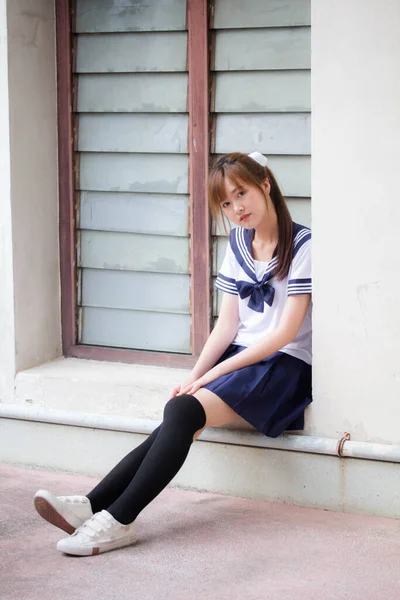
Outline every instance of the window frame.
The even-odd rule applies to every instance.
[[[208,0],[187,0],[188,59],[188,98],[189,130],[188,134],[190,218],[189,224],[190,246],[190,269],[191,281],[190,296],[191,318],[191,355],[78,344],[79,319],[78,300],[80,282],[77,257],[79,205],[79,155],[77,151],[78,129],[78,116],[76,110],[77,78],[74,74],[74,62],[76,58],[76,39],[75,32],[76,0],[56,0],[57,105],[58,115],[59,212],[61,307],[62,347],[63,356],[99,360],[189,368],[194,365],[209,335],[211,327],[211,225],[207,197],[207,184],[209,157],[209,55]]]

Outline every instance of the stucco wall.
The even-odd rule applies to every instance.
[[[312,189],[314,296],[314,402],[307,416],[307,433],[332,437],[349,430],[353,440],[400,443],[398,424],[400,388],[400,364],[399,357],[400,319],[398,315],[400,300],[398,233],[400,210],[397,194],[400,159],[400,85],[397,75],[400,70],[400,42],[397,25],[400,20],[400,6],[397,1],[357,0],[353,2],[316,0],[312,4],[312,73],[313,151]],[[11,122],[11,166],[15,311],[13,316],[13,268],[11,255],[10,192],[6,79],[5,0],[0,0],[0,212],[0,275],[5,286],[0,288],[0,399],[12,402],[14,363],[14,320],[18,371],[60,355],[60,336],[56,143],[55,52],[53,5],[45,0],[9,1],[9,67]],[[57,396],[57,408],[69,409],[67,388],[63,399]],[[109,398],[96,397],[98,413],[104,411]],[[117,402],[113,410],[122,414],[125,407]],[[85,412],[85,395],[82,390],[81,410]]]
[[[400,38],[399,34],[400,4],[397,0],[337,0],[317,0],[312,3],[312,71],[313,159],[312,192],[314,307],[314,372],[315,400],[310,421],[310,431],[332,436],[345,429],[357,440],[400,442],[399,418],[400,414],[400,279],[399,224],[400,220],[399,183],[400,157]]]
[[[58,229],[56,92],[55,15],[53,0],[9,0],[7,4],[8,29],[11,162],[11,181],[15,306],[16,369],[21,370],[59,356],[61,352],[59,269]]]
[[[12,237],[10,190],[9,114],[8,89],[8,62],[6,4],[6,0],[0,0],[0,401],[10,401],[13,396],[15,368],[13,302]]]

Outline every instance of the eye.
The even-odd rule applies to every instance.
[[[238,197],[242,197],[245,193],[245,191],[242,191],[238,192]]]
[[[223,202],[222,204],[222,208],[226,208],[231,204],[228,202]]]

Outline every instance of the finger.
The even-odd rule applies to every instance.
[[[190,386],[190,387],[185,393],[189,394],[193,394],[199,389],[199,385],[195,383]]]
[[[194,384],[191,384],[187,386],[180,392],[183,394],[188,394],[192,393],[193,387],[194,389]]]

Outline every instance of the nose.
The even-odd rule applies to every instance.
[[[241,203],[237,203],[236,205],[235,203],[235,213],[237,214],[241,214],[244,210],[244,208],[242,204]]]

